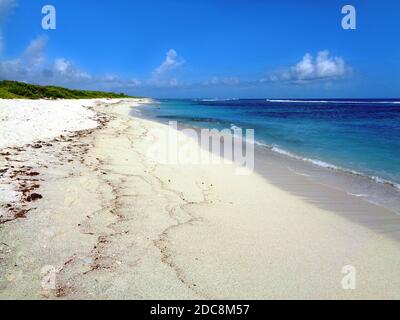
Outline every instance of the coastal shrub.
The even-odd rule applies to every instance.
[[[102,98],[131,98],[131,97],[123,93],[104,92],[98,91],[74,90],[55,86],[43,86],[24,83],[15,81],[4,80],[0,82],[0,99],[13,99],[17,98],[34,99],[79,99]]]
[[[0,88],[0,99],[14,99],[19,98],[19,96],[10,92],[3,88]]]

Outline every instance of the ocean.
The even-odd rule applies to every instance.
[[[335,171],[339,171],[358,176],[362,176],[379,184],[383,184],[398,190],[400,195],[400,100],[365,99],[313,100],[278,100],[256,99],[192,99],[190,100],[158,100],[152,105],[141,108],[143,115],[165,122],[172,121],[191,126],[221,129],[239,127],[245,129],[255,129],[256,144],[277,153]]]

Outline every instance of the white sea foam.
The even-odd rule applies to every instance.
[[[325,103],[346,104],[367,104],[365,103],[374,104],[400,104],[400,101],[363,101],[343,100],[305,100],[275,99],[269,99],[265,100],[268,102],[281,103]]]
[[[236,101],[240,99],[238,98],[210,98],[208,99],[201,99],[198,101],[207,102],[215,102],[232,101]]]
[[[380,177],[375,176],[371,176],[357,171],[341,167],[325,162],[321,160],[304,157],[299,156],[287,151],[282,149],[275,145],[271,146],[260,142],[255,140],[255,144],[269,149],[272,151],[286,156],[292,158],[299,160],[308,162],[320,167],[332,170],[339,171],[350,174],[362,177],[369,179],[378,183],[389,185],[400,191],[400,184],[394,182]]]
[[[316,159],[309,158],[298,156],[292,153],[282,149],[276,146],[272,146],[271,149],[272,151],[300,160],[310,162],[321,167],[337,170],[341,170],[342,169],[332,164]]]
[[[355,194],[348,192],[346,193],[352,196],[359,197],[368,197],[368,195],[366,194]]]

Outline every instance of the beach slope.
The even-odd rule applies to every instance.
[[[129,116],[130,108],[150,101],[126,99],[122,100],[62,100],[58,101],[0,100],[0,299],[245,299],[323,299],[400,298],[400,246],[397,240],[321,207],[276,186],[257,174],[237,176],[235,164],[180,165],[156,163],[148,160],[148,148],[155,143],[151,131],[165,125]],[[193,147],[205,154],[194,140]],[[355,208],[352,214],[364,214]]]

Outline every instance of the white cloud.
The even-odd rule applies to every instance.
[[[53,67],[49,70],[53,72],[53,78],[61,82],[68,82],[66,83],[75,82],[79,82],[93,79],[92,76],[86,72],[80,70],[70,61],[63,58],[60,58],[55,60]]]
[[[57,71],[62,74],[67,72],[67,70],[71,67],[71,63],[68,61],[62,58],[58,59],[57,59],[54,64],[54,69]]]
[[[179,58],[177,53],[174,49],[170,49],[166,54],[166,57],[162,64],[153,71],[153,78],[157,78],[171,70],[183,64],[184,64],[184,60]]]
[[[184,83],[178,80],[170,71],[184,63],[182,59],[178,58],[176,51],[172,49],[168,51],[164,62],[151,74],[150,78],[143,81],[135,78],[124,78],[114,74],[96,75],[92,75],[76,66],[72,61],[62,57],[50,60],[46,58],[46,48],[48,41],[47,37],[41,36],[32,40],[18,57],[7,59],[0,59],[0,80],[11,80],[48,85],[56,85],[89,88],[105,90],[123,90],[149,86],[162,87],[175,87],[184,85]],[[0,50],[2,45],[1,32],[0,33]]]
[[[30,43],[23,54],[22,59],[22,60],[28,64],[32,67],[38,66],[44,63],[45,61],[44,51],[48,41],[48,38],[44,36],[41,36],[31,41]]]
[[[82,71],[75,67],[71,61],[60,57],[53,62],[47,62],[45,56],[45,49],[49,38],[41,36],[31,41],[20,57],[13,59],[0,61],[0,78],[4,79],[30,82],[48,84],[46,83],[59,84],[87,81],[93,78],[87,73]]]
[[[142,85],[142,82],[137,79],[125,79],[113,74],[107,74],[103,76],[94,76],[80,69],[71,61],[65,58],[59,58],[49,61],[45,58],[45,51],[48,40],[46,37],[38,37],[30,42],[29,44],[19,57],[7,60],[0,60],[0,80],[6,79],[33,83],[44,84],[59,85],[107,90],[115,90],[132,88],[136,88]]]
[[[7,18],[13,11],[17,6],[18,5],[18,1],[16,0],[0,0],[0,25],[1,25],[5,22]]]
[[[263,82],[268,81],[291,81],[298,84],[307,83],[313,81],[324,81],[333,80],[345,77],[350,69],[345,63],[342,57],[331,56],[328,50],[318,52],[315,58],[307,52],[302,59],[302,60],[290,68],[279,73],[270,75],[268,78],[260,80]]]
[[[306,79],[312,77],[314,77],[315,72],[315,68],[313,60],[313,57],[309,54],[307,53],[300,62],[295,65],[292,69],[293,73],[297,78],[302,79]]]
[[[170,49],[166,54],[165,60],[151,73],[151,77],[145,83],[150,86],[163,87],[175,87],[181,85],[182,83],[178,81],[174,74],[173,70],[174,70],[185,63],[184,59],[180,58],[177,53],[174,49]]]
[[[316,72],[318,77],[322,78],[339,77],[344,75],[346,71],[345,64],[344,60],[340,57],[330,57],[328,51],[319,52],[316,61]]]
[[[117,82],[121,80],[120,79],[117,75],[111,74],[106,74],[106,75],[102,77],[102,81],[109,83]]]
[[[142,82],[139,80],[134,78],[130,79],[125,79],[113,74],[106,74],[106,75],[97,80],[97,82],[101,85],[106,88],[134,88],[138,87],[142,85]]]
[[[140,80],[133,78],[135,79],[130,79],[132,80],[128,81],[128,87],[138,87],[142,85],[142,82]]]
[[[31,42],[20,57],[13,59],[0,61],[0,78],[5,79],[27,81],[31,77],[37,76],[37,72],[39,72],[40,68],[45,62],[44,49],[47,43],[47,38],[43,37],[38,37]]]

